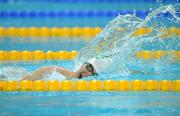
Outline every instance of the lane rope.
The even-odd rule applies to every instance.
[[[0,61],[32,61],[49,60],[72,60],[77,57],[77,51],[74,51],[76,50],[70,52],[66,51],[50,51],[50,50],[46,52],[45,52],[41,50],[30,51],[24,50],[26,51],[19,51],[13,50],[11,51],[0,51]]]
[[[18,81],[12,80],[8,80],[10,81],[0,81],[0,91],[174,91],[179,92],[180,90],[180,80],[135,80],[103,80],[105,81],[99,80],[93,80],[89,81],[83,80],[74,81],[68,80],[61,81],[55,80],[43,81],[45,80],[37,80],[33,81],[27,80]]]
[[[75,27],[71,28],[67,27],[59,28],[61,27],[51,27],[53,28],[45,27],[32,27],[28,28],[24,27],[0,27],[0,37],[93,37],[100,33],[102,30],[102,28],[98,27]],[[168,27],[170,28],[162,29],[158,29],[160,30],[162,34],[161,33],[161,38],[167,38],[175,35],[176,36],[180,36],[180,28],[174,27]],[[138,29],[137,29],[132,36],[141,36],[150,34],[153,30],[153,28],[147,27],[142,27]],[[119,28],[121,27],[115,29],[118,31],[124,31],[127,29],[123,28]]]
[[[134,11],[130,10],[114,11],[108,10],[110,11],[104,10],[105,11],[87,10],[76,10],[78,11],[71,10],[68,10],[64,11],[0,11],[0,18],[57,18],[66,17],[70,18],[77,17],[81,18],[86,17],[90,17],[88,18],[95,17],[99,17],[97,18],[104,17],[115,17],[119,15],[132,14],[142,18],[146,17],[150,11]],[[171,15],[171,14],[167,12],[165,13],[161,13],[161,16],[166,17],[170,17]],[[179,14],[178,11],[176,15],[180,16],[180,12]]]
[[[82,27],[84,28],[79,27],[75,27],[71,28],[65,27],[61,28],[59,27],[54,27],[50,28],[46,27],[32,27],[28,28],[22,27],[10,27],[4,28],[6,27],[0,27],[0,37],[93,37],[100,33],[102,29],[99,27],[93,27],[95,28],[89,27]]]
[[[24,2],[30,3],[29,2],[31,3],[36,2],[41,2],[56,3],[88,3],[88,2],[92,3],[97,2],[101,3],[104,2],[112,3],[116,3],[129,2],[127,3],[136,2],[141,2],[150,3],[148,2],[152,3],[157,1],[155,0],[127,0],[129,1],[125,0],[0,0],[0,3],[13,3],[11,2],[15,3]],[[163,2],[172,2],[170,3],[174,2],[177,2],[177,0],[172,0],[174,1],[170,0],[164,0],[161,2],[165,3]]]
[[[74,60],[78,55],[78,51],[73,50],[73,51],[70,52],[66,51],[52,51],[50,50],[46,52],[41,50],[27,51],[29,50],[19,51],[14,50],[10,51],[6,51],[0,50],[0,60],[1,62],[6,61],[31,61],[48,60]],[[180,60],[180,50],[167,51],[159,50],[149,51],[151,50],[142,50],[137,52],[137,56],[136,56],[138,60],[158,60],[165,57],[169,56],[174,60]]]

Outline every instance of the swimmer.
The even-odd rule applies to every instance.
[[[42,79],[44,74],[47,73],[52,73],[50,72],[55,71],[59,73],[65,77],[67,79],[72,78],[76,78],[80,79],[85,77],[97,75],[102,72],[106,70],[107,68],[111,66],[112,62],[112,59],[109,58],[101,59],[92,58],[92,59],[88,61],[81,65],[79,69],[76,71],[72,71],[68,69],[62,67],[54,66],[45,67],[41,68],[34,72],[22,78],[22,80],[37,80]]]

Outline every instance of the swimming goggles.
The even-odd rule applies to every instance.
[[[92,75],[93,76],[98,74],[96,73],[94,73],[94,69],[92,65],[92,64],[85,62],[86,66],[86,70],[88,70]]]
[[[88,71],[93,75],[91,76],[99,75],[96,73],[94,73],[94,69],[92,65],[90,63],[86,62],[85,61],[86,66],[86,70]],[[78,77],[78,79],[81,79],[82,78],[82,74],[81,73]]]

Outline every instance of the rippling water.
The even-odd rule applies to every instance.
[[[78,66],[84,62],[94,57],[100,58],[109,57],[113,59],[113,65],[112,67],[113,71],[122,75],[126,75],[132,73],[132,70],[138,70],[129,68],[132,67],[140,67],[140,71],[147,73],[152,73],[148,68],[153,66],[158,73],[169,73],[165,68],[169,69],[169,68],[172,63],[172,58],[167,56],[166,59],[155,61],[146,61],[138,62],[136,58],[136,53],[140,50],[180,50],[180,37],[176,35],[166,36],[166,38],[162,30],[167,28],[176,27],[180,27],[180,16],[179,18],[180,10],[180,4],[175,4],[177,5],[172,5],[162,6],[148,14],[148,15],[145,19],[141,19],[133,15],[120,15],[113,20],[108,23],[107,25],[99,35],[85,47],[81,49],[78,57],[76,60],[76,65]],[[138,36],[133,35],[136,31],[136,30],[140,28],[144,28],[145,27],[151,29],[151,33]]]
[[[58,64],[54,63],[47,64],[48,61],[43,63],[36,66],[33,63],[30,68],[25,66],[19,67],[19,64],[13,63],[6,66],[2,65],[0,69],[0,76],[1,80],[10,80],[12,79],[19,80],[30,72],[26,70],[34,69],[30,71],[33,71],[38,67],[50,65],[55,65],[64,66],[71,69],[73,70],[77,68],[81,64],[90,59],[94,57],[100,58],[109,57],[113,58],[113,63],[112,67],[102,74],[95,78],[100,79],[125,79],[123,77],[127,77],[126,79],[132,79],[132,77],[138,77],[136,78],[147,77],[143,79],[165,79],[163,78],[172,79],[178,79],[180,72],[179,67],[180,69],[179,61],[173,61],[171,54],[165,57],[158,60],[152,60],[154,59],[146,60],[138,60],[136,56],[137,52],[141,50],[180,50],[180,37],[174,34],[168,35],[165,34],[164,30],[170,28],[175,27],[180,28],[180,4],[162,6],[148,14],[148,15],[145,19],[141,19],[133,15],[120,15],[108,23],[101,33],[85,47],[84,47],[79,51],[79,55],[75,62],[75,68],[73,63],[66,64],[65,66],[62,62]],[[137,36],[134,36],[134,33],[140,28],[145,28],[150,28],[151,32],[147,34]],[[53,77],[59,76],[53,73]],[[88,79],[93,79],[95,77],[90,78]],[[51,79],[56,79],[55,77]]]
[[[96,116],[94,115],[102,116],[106,115],[107,116],[122,116],[126,115],[131,116],[161,116],[176,116],[180,115],[180,93],[152,92],[93,92],[36,92],[2,92],[0,94],[0,98],[1,110],[0,108],[1,115],[31,115],[52,115],[57,116],[61,115],[72,116],[72,115],[79,116]]]

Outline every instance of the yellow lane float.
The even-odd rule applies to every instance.
[[[61,27],[51,27],[53,28],[45,27],[32,27],[28,28],[22,27],[0,27],[0,37],[6,37],[4,36],[13,37],[93,37],[100,33],[102,30],[102,28],[98,27],[72,27],[74,28],[65,27],[59,28]],[[170,27],[166,29],[160,29],[160,30],[162,33],[161,37],[163,38],[167,38],[172,36],[173,35],[179,36],[180,34],[180,29],[176,27]],[[150,34],[153,30],[153,28],[145,27],[140,27],[131,35],[134,36],[141,36]],[[126,29],[119,27],[115,30],[121,31],[125,31]]]
[[[79,80],[75,81],[69,80],[60,81],[56,80],[47,80],[49,81],[42,80],[38,80],[34,81],[26,80],[18,81],[10,80],[8,81],[0,81],[0,91],[176,91],[176,92],[180,91],[180,80],[135,80],[89,80],[91,81],[83,80]]]
[[[50,51],[45,52],[41,50],[29,51],[26,50],[22,51],[18,51],[14,50],[10,51],[4,51],[0,50],[0,61],[32,61],[49,60],[71,60],[75,59],[78,55],[78,52],[74,50],[69,52],[70,51],[54,51],[48,50]],[[180,52],[179,50],[167,51],[157,50],[153,51],[147,50],[137,51],[137,59],[140,60],[148,60],[152,59],[154,60],[158,60],[167,56],[169,56],[174,60],[180,60]]]
[[[33,84],[33,82],[29,80],[23,80],[18,83],[20,83],[19,88],[21,91],[25,91],[32,90]]]
[[[163,58],[167,56],[171,56],[172,59],[176,60],[180,60],[180,50],[167,51],[159,50],[149,51],[151,50],[141,50],[143,51],[138,51],[137,53],[137,57],[140,61],[140,59],[148,60],[152,59],[157,60]]]
[[[135,91],[139,91],[144,90],[144,82],[141,80],[133,80],[131,83],[131,90]]]
[[[99,27],[93,27],[95,28],[89,27],[83,27],[85,28],[77,27],[70,28],[68,27],[62,27],[64,28],[54,27],[51,28],[47,27],[32,27],[28,28],[22,27],[10,27],[6,28],[4,27],[0,27],[0,37],[6,37],[4,36],[13,37],[93,37],[100,33],[102,29]]]
[[[72,60],[76,58],[78,54],[77,51],[74,50],[69,52],[67,51],[49,51],[45,52],[41,50],[30,51],[24,50],[26,51],[18,51],[14,50],[10,51],[1,51],[0,49],[0,61],[30,61],[34,60],[32,61],[47,60]]]
[[[117,90],[120,91],[126,91],[130,90],[130,86],[129,88],[130,84],[128,80],[119,80],[121,81],[117,81]]]
[[[151,28],[142,27],[138,29],[133,33],[133,37],[134,36],[147,35],[151,33],[153,29]]]
[[[61,82],[56,80],[49,80],[47,83],[47,90],[50,91],[59,91],[60,89]]]

